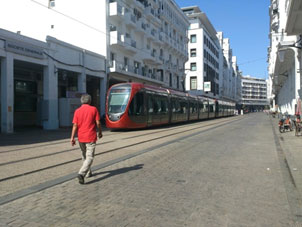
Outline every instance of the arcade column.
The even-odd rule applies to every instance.
[[[58,69],[56,68],[52,59],[49,59],[48,66],[44,67],[44,71],[43,90],[44,95],[43,96],[43,111],[42,109],[43,114],[42,119],[43,117],[43,128],[49,130],[57,129],[59,128],[58,107]]]

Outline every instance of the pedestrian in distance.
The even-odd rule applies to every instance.
[[[84,184],[85,182],[84,177],[92,177],[91,167],[94,157],[97,138],[102,138],[102,133],[100,121],[100,116],[98,111],[96,107],[90,105],[91,103],[91,97],[88,93],[81,96],[81,100],[82,106],[75,110],[73,120],[72,122],[73,124],[70,142],[73,147],[76,144],[75,139],[76,132],[78,137],[79,146],[82,152],[82,158],[83,162],[82,166],[79,171],[77,177],[80,184]],[[97,127],[98,133],[96,130]]]

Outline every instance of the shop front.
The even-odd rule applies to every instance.
[[[21,128],[28,127],[40,127],[44,129],[57,129],[62,126],[71,126],[72,116],[75,109],[80,106],[80,95],[84,93],[88,93],[92,95],[94,105],[104,114],[105,105],[106,85],[105,58],[99,55],[68,44],[51,37],[47,37],[47,42],[42,42],[4,30],[0,29],[0,58],[1,62],[0,67],[0,103],[1,107],[0,116],[0,125],[2,133],[11,133]],[[60,107],[60,103],[64,101],[69,104],[69,114],[67,119],[61,118],[67,114]]]

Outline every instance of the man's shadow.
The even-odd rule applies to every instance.
[[[93,177],[98,176],[96,175],[106,174],[106,173],[108,174],[104,176],[85,183],[86,184],[91,184],[108,178],[113,176],[125,173],[130,171],[142,169],[144,165],[145,164],[139,164],[131,167],[127,167],[114,170],[109,171],[105,171],[96,173],[93,173]]]

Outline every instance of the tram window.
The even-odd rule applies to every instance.
[[[167,111],[167,103],[166,99],[163,98],[161,101],[161,111],[162,113],[166,113]]]
[[[148,99],[148,113],[153,113],[153,101],[151,96],[149,96]]]
[[[136,94],[133,98],[130,104],[129,109],[129,115],[142,115],[144,114],[143,110],[144,102],[144,94],[140,92]]]
[[[204,111],[202,110],[204,110],[204,105],[205,104],[201,103],[199,105],[200,110]]]
[[[172,111],[176,113],[180,111],[180,105],[178,100],[177,99],[173,99],[172,104],[172,109],[173,107]]]
[[[153,103],[154,113],[158,113],[159,109],[158,103],[156,99],[157,98],[153,98]]]
[[[117,88],[111,90],[109,96],[109,103],[108,112],[111,113],[123,113],[125,110],[126,109],[130,94],[130,89],[126,88]]]
[[[187,105],[187,103],[183,101],[181,102],[180,103],[180,111],[178,112],[182,113],[186,113]]]
[[[197,111],[198,107],[197,103],[193,103],[193,106],[191,114],[192,113],[197,113],[198,111],[198,109]]]
[[[212,104],[210,104],[209,107],[210,112],[214,112],[214,105]]]

